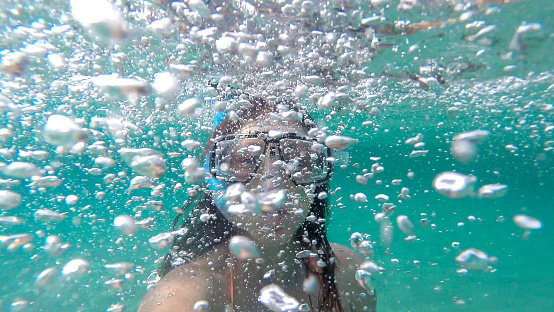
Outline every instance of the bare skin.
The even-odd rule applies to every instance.
[[[178,267],[169,273],[146,294],[140,305],[139,312],[192,312],[195,303],[202,300],[209,302],[211,311],[225,311],[225,306],[230,304],[231,290],[230,280],[231,276],[231,269],[225,263],[225,259],[229,256],[224,245],[196,262]],[[335,276],[344,310],[348,312],[363,311],[365,306],[369,307],[368,311],[375,311],[377,300],[358,284],[354,278],[355,271],[362,261],[361,257],[355,252],[347,247],[332,243],[338,266]],[[262,268],[255,269],[251,272],[244,272],[246,267],[250,268],[254,265],[245,266],[235,262],[233,266],[234,298],[234,305],[241,308],[240,311],[267,311],[257,301],[257,295],[263,286],[253,284],[252,281],[260,281],[256,277],[267,273]],[[302,269],[298,274],[289,280],[290,285],[281,285],[287,294],[292,295],[299,301],[306,301],[308,297],[301,288],[305,276]],[[318,306],[317,296],[312,296],[312,302],[314,306]]]
[[[277,284],[287,293],[302,303],[317,307],[319,302],[317,293],[310,295],[303,290],[303,284],[306,277],[305,267],[295,262],[295,256],[301,249],[291,238],[307,217],[313,198],[313,188],[306,188],[295,185],[285,173],[271,165],[277,158],[268,151],[259,171],[264,173],[245,184],[247,190],[253,192],[265,191],[272,186],[273,179],[279,179],[278,188],[285,188],[290,196],[280,215],[262,214],[250,216],[223,215],[236,226],[247,231],[259,247],[261,261],[250,260],[239,260],[231,257],[226,241],[220,244],[194,262],[176,268],[161,279],[144,297],[139,308],[139,312],[161,312],[194,311],[194,304],[200,301],[207,301],[210,307],[209,311],[222,312],[231,306],[231,297],[235,312],[255,312],[270,311],[257,301],[261,288],[271,283]],[[351,249],[337,244],[331,244],[334,251],[337,265],[335,276],[344,310],[350,312],[364,311],[365,306],[369,312],[375,311],[376,299],[357,283],[354,277],[362,258]],[[299,135],[308,135],[299,125],[270,119],[259,123],[253,122],[242,129],[241,134],[247,134],[251,131],[263,131],[278,130]]]

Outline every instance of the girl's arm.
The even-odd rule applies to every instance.
[[[186,265],[173,270],[165,276],[149,290],[141,302],[138,312],[173,312],[177,311],[184,312],[193,312],[195,303],[202,301],[206,301],[211,304],[210,295],[210,289],[213,284],[214,278],[214,273],[205,271],[197,268],[193,265]]]

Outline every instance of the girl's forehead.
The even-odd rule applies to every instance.
[[[292,133],[300,135],[307,135],[307,131],[305,129],[300,123],[287,121],[283,120],[276,120],[269,118],[266,120],[259,120],[251,122],[246,124],[240,129],[239,134],[248,134],[251,132],[258,132],[281,131],[287,133]]]

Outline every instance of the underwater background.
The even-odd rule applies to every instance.
[[[22,195],[13,208],[7,199],[0,200],[0,310],[9,311],[135,311],[167,248],[155,248],[148,240],[155,235],[171,231],[171,224],[194,183],[187,183],[181,163],[187,156],[198,156],[202,149],[190,150],[181,144],[186,138],[203,143],[211,130],[216,104],[206,82],[228,77],[232,86],[270,99],[296,96],[327,132],[358,139],[358,143],[347,149],[348,163],[336,170],[330,184],[328,240],[349,246],[352,232],[368,233],[375,248],[374,261],[386,270],[375,279],[379,311],[551,311],[554,304],[554,247],[553,243],[554,175],[554,1],[487,1],[313,1],[311,5],[301,1],[205,1],[204,7],[195,0],[176,5],[168,1],[99,1],[116,11],[83,18],[75,8],[86,1],[3,1],[0,9],[2,73],[0,80],[0,160],[3,164],[0,188]],[[476,194],[452,199],[436,191],[432,182],[439,173],[452,171],[476,177],[475,189],[487,184],[506,184],[507,194],[486,198]],[[163,176],[150,179],[154,185],[133,189],[129,183],[139,174],[123,158],[121,148],[151,148],[160,152],[167,164]],[[454,158],[451,149],[455,135],[476,130],[490,131],[467,160]],[[48,118],[53,115],[67,116],[80,131],[78,135],[57,140],[45,139]],[[394,230],[388,244],[374,215],[382,210],[382,204],[374,197],[385,193],[397,207],[391,217]],[[472,247],[492,257],[485,270],[462,270],[455,257]],[[146,222],[126,236],[112,223],[121,214]],[[523,214],[541,220],[541,227],[527,235],[512,217]],[[413,223],[416,239],[409,242],[394,221],[397,215],[405,215]],[[177,106],[188,98],[199,98],[201,108],[188,115]],[[360,185],[355,177],[371,171],[377,162],[384,169]],[[35,165],[11,174],[4,169],[14,161]],[[93,78],[114,73],[134,81],[100,80]],[[227,32],[243,33],[232,43],[217,41]],[[66,265],[73,259],[83,259],[80,269],[73,273]],[[156,83],[156,74],[170,72],[175,79]],[[57,176],[61,181],[39,184],[38,176]],[[117,271],[106,265],[131,262],[131,268]],[[243,53],[237,46],[240,41],[256,46]],[[364,192],[368,202],[358,203],[352,195]],[[410,199],[397,198],[403,187],[408,187]],[[405,141],[417,137],[420,149]],[[296,91],[299,85],[309,86],[304,95]],[[43,208],[53,213],[45,216],[36,213]],[[260,51],[268,51],[269,59],[260,58]],[[303,9],[314,6],[310,14],[302,15]],[[330,93],[331,104],[322,101]],[[427,151],[421,154],[409,155],[415,150]]]

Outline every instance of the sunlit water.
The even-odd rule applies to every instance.
[[[321,125],[329,127],[328,135],[339,134],[360,140],[349,149],[348,165],[336,171],[331,186],[332,219],[329,230],[329,240],[348,245],[352,232],[368,233],[375,245],[375,262],[386,270],[377,278],[378,311],[550,311],[554,303],[554,282],[552,236],[554,123],[553,30],[554,3],[548,1],[438,1],[346,1],[312,2],[260,1],[202,5],[200,1],[179,5],[172,5],[177,14],[151,2],[123,1],[112,7],[115,16],[100,28],[94,10],[85,6],[85,17],[67,1],[29,2],[6,1],[0,10],[3,32],[0,40],[3,69],[1,84],[1,153],[2,163],[27,162],[45,170],[42,174],[63,179],[38,187],[36,178],[24,178],[34,168],[27,168],[11,174],[4,169],[0,188],[21,194],[21,204],[4,193],[2,217],[19,217],[0,221],[2,277],[0,307],[8,311],[104,311],[119,303],[134,312],[146,291],[147,279],[167,250],[154,248],[148,241],[154,235],[170,231],[171,221],[187,196],[188,187],[180,161],[199,152],[185,150],[180,143],[189,138],[203,143],[211,128],[215,104],[206,83],[228,75],[233,86],[267,98],[300,96]],[[449,170],[476,177],[475,189],[487,184],[507,184],[507,194],[496,199],[471,196],[455,199],[440,194],[432,187],[435,176]],[[132,178],[145,174],[127,165],[119,151],[123,148],[149,147],[159,151],[167,163],[167,171],[149,187],[128,191]],[[478,129],[490,131],[468,159],[454,159],[450,149],[455,135]],[[479,249],[490,257],[485,270],[465,272],[455,258],[468,248]],[[391,217],[394,235],[384,237],[374,216],[383,210],[376,196],[386,194],[397,207]],[[73,134],[60,139],[49,137],[45,121],[53,114],[66,116],[75,121]],[[139,226],[131,237],[124,235],[112,225],[116,216],[130,215],[139,220],[154,217],[150,230]],[[115,73],[124,78],[144,79],[128,94],[119,89],[102,88],[104,82],[90,78]],[[527,234],[512,221],[520,213],[542,221],[542,227]],[[395,222],[398,215],[405,215],[414,225],[415,240],[407,241]],[[177,105],[191,97],[199,98],[202,110],[192,113]],[[369,171],[376,162],[385,169],[360,185],[355,178]],[[133,263],[128,273],[106,269],[105,265],[123,262]],[[81,258],[89,264],[70,274],[67,262]],[[170,72],[176,83],[155,81],[156,73]],[[58,235],[62,243],[45,249],[47,236]],[[37,274],[54,267],[50,279],[37,279]],[[360,204],[353,199],[356,193],[364,193],[369,201]],[[410,199],[397,199],[403,187],[408,187]],[[414,150],[428,151],[419,157],[409,157]],[[174,65],[194,65],[180,72]],[[151,22],[172,16],[176,21]],[[14,234],[29,234],[16,240]],[[23,55],[7,54],[23,50]]]

